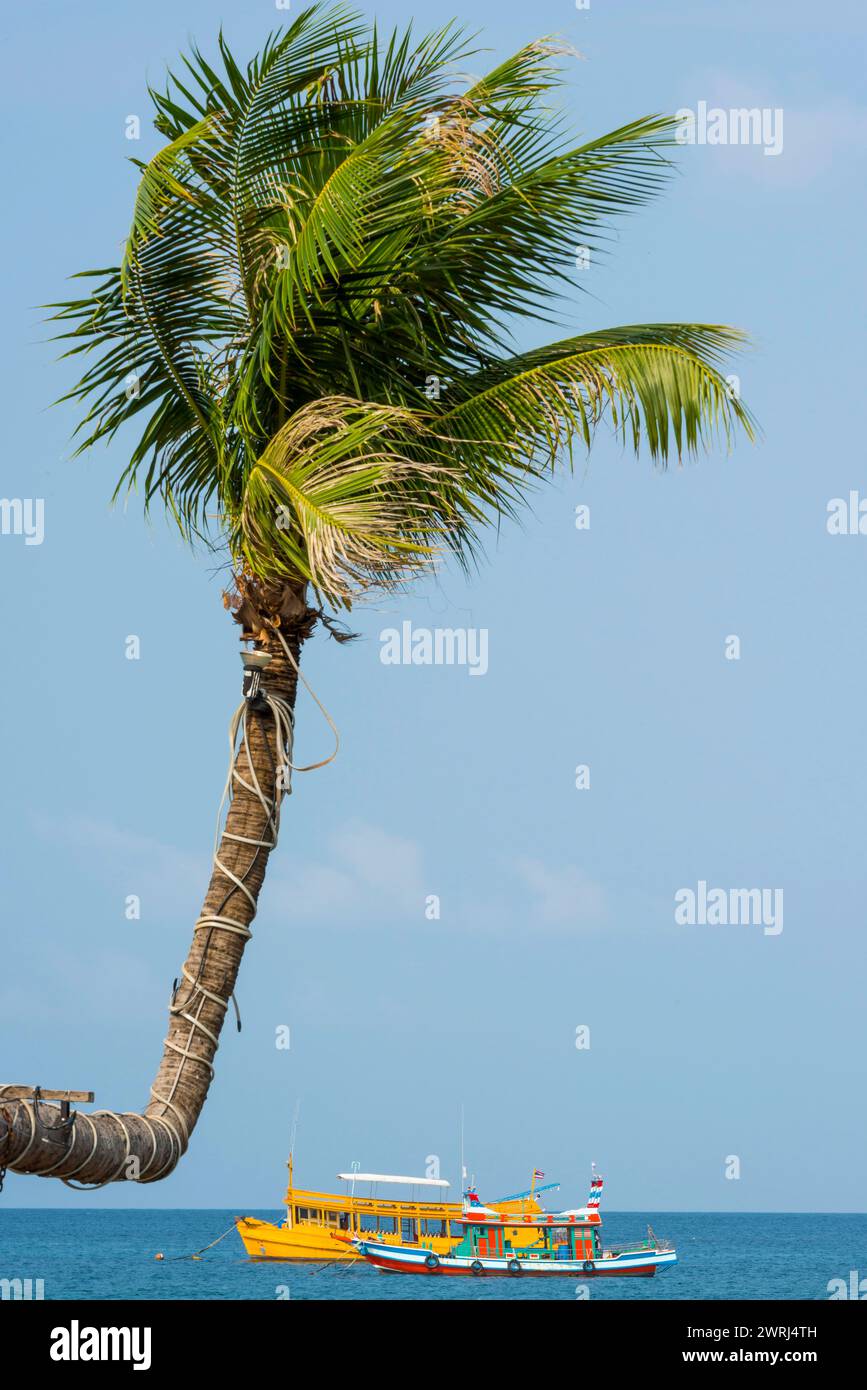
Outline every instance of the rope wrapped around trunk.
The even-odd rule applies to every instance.
[[[271,792],[263,790],[250,747],[251,702],[245,698],[233,715],[229,729],[230,756],[229,767],[217,815],[212,865],[230,885],[216,910],[202,913],[193,930],[206,935],[196,974],[182,966],[183,985],[176,984],[169,1007],[170,1017],[183,1019],[190,1027],[181,1045],[167,1037],[163,1046],[178,1057],[177,1069],[167,1090],[151,1086],[151,1104],[162,1108],[161,1114],[101,1110],[90,1115],[77,1111],[51,1125],[45,1116],[58,1113],[43,1102],[37,1087],[30,1096],[21,1096],[21,1087],[0,1085],[0,1103],[7,1098],[24,1107],[29,1121],[29,1136],[23,1149],[11,1161],[12,1170],[19,1169],[39,1141],[46,1142],[48,1135],[65,1129],[68,1137],[57,1160],[36,1174],[45,1178],[56,1174],[67,1186],[80,1191],[96,1190],[114,1181],[155,1182],[173,1169],[188,1146],[191,1130],[182,1108],[174,1102],[186,1068],[193,1065],[207,1067],[209,1084],[215,1072],[212,1063],[191,1048],[197,1033],[206,1038],[214,1053],[218,1047],[220,1026],[212,1019],[209,1027],[200,1015],[207,1004],[224,1014],[235,995],[224,996],[205,987],[201,980],[210,943],[219,932],[240,936],[245,944],[252,936],[250,925],[224,911],[229,900],[239,892],[249,901],[250,921],[257,911],[257,897],[246,883],[263,850],[268,854],[277,845],[282,797],[291,793],[291,773],[311,771],[331,763],[339,749],[339,734],[333,721],[300,670],[297,662],[276,622],[271,624],[287,659],[324,716],[334,734],[335,746],[329,757],[303,767],[293,764],[294,712],[287,698],[262,686],[259,695],[271,717],[273,735],[264,739],[268,752]],[[81,1184],[73,1181],[76,1174],[88,1166],[97,1151],[99,1135],[93,1120],[99,1117],[115,1121],[122,1141],[122,1157],[113,1171],[97,1183]],[[223,830],[224,811],[237,786],[260,802],[265,818],[261,836],[246,836]],[[67,1160],[79,1122],[90,1131],[92,1142],[74,1169],[61,1175],[58,1171]],[[250,846],[251,856],[245,867],[232,869],[219,858],[223,840]],[[150,1143],[150,1155],[143,1163],[137,1155],[135,1173],[130,1171],[133,1146],[140,1153],[144,1136]],[[159,1162],[158,1126],[169,1143],[168,1156]],[[0,1115],[0,1149],[11,1127]],[[238,769],[243,749],[248,775]],[[5,1169],[0,1158],[0,1188]],[[183,1000],[177,997],[185,985]],[[133,1130],[139,1129],[134,1143]]]

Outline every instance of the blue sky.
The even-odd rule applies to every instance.
[[[522,526],[505,526],[471,581],[452,571],[353,616],[363,640],[341,648],[321,635],[304,651],[306,672],[339,724],[344,747],[333,766],[297,780],[238,985],[244,1032],[225,1032],[211,1095],[187,1157],[168,1181],[77,1199],[62,1185],[9,1175],[3,1203],[276,1207],[293,1114],[300,1101],[296,1176],[317,1187],[348,1167],[420,1174],[432,1154],[456,1184],[460,1104],[465,1108],[467,1164],[490,1197],[523,1187],[534,1164],[580,1197],[595,1159],[616,1209],[864,1210],[865,763],[863,583],[867,536],[829,536],[827,502],[867,486],[857,420],[863,380],[864,16],[855,3],[646,3],[465,0],[460,17],[500,56],[539,34],[561,32],[579,48],[565,97],[576,130],[594,135],[645,114],[698,106],[782,108],[785,146],[776,158],[753,146],[685,146],[666,196],[617,227],[608,258],[577,274],[569,321],[576,329],[658,320],[729,322],[750,330],[753,347],[733,365],[763,438],[660,476],[601,436],[588,464],[539,493]],[[155,147],[124,138],[126,116],[149,114],[145,89],[192,36],[207,47],[221,17],[232,46],[250,54],[286,15],[267,2],[84,3],[6,10],[3,133],[10,209],[0,225],[3,285],[4,497],[45,499],[45,542],[0,534],[7,658],[2,700],[0,1033],[5,1081],[94,1089],[101,1107],[140,1108],[158,1060],[168,999],[203,893],[241,664],[212,559],[187,552],[163,523],[108,504],[126,441],[70,464],[71,411],[47,407],[72,380],[40,328],[37,304],[64,296],[69,273],[116,261],[136,182],[127,158]],[[403,623],[487,629],[490,667],[482,679],[459,667],[383,665],[379,633]],[[785,927],[676,925],[673,895],[702,881],[724,888],[782,888]],[[298,708],[298,755],[310,762],[329,747],[329,731],[306,695]],[[407,6],[379,4],[382,22],[408,17]],[[126,895],[142,897],[141,921],[125,920]],[[141,637],[141,660],[125,660],[127,635]],[[590,789],[575,789],[576,765],[590,765]],[[590,530],[573,525],[580,503],[590,505]],[[728,636],[740,637],[740,660],[725,659]],[[424,915],[429,894],[442,902],[438,922]],[[289,1051],[274,1046],[281,1025],[292,1029]],[[419,29],[447,17],[418,11]]]

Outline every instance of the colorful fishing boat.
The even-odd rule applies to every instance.
[[[461,1234],[462,1205],[445,1199],[450,1184],[444,1179],[351,1171],[337,1175],[346,1186],[342,1194],[295,1188],[293,1177],[293,1160],[290,1154],[288,1186],[285,1197],[286,1218],[282,1225],[249,1216],[236,1219],[236,1228],[250,1259],[257,1260],[332,1262],[358,1258],[348,1242],[353,1237],[367,1237],[389,1250],[409,1246],[424,1253],[447,1254]],[[541,1210],[535,1194],[546,1189],[536,1187],[535,1174],[531,1189],[493,1204],[494,1208],[518,1221]],[[408,1196],[398,1199],[389,1195],[393,1188],[403,1189]]]
[[[397,1249],[362,1234],[349,1239],[360,1257],[383,1272],[440,1276],[565,1276],[587,1278],[625,1276],[649,1277],[677,1262],[676,1252],[669,1242],[658,1240],[648,1227],[648,1239],[614,1248],[603,1248],[599,1208],[604,1180],[594,1172],[587,1206],[550,1214],[542,1211],[517,1217],[481,1204],[475,1191],[467,1192],[458,1225],[462,1235],[446,1253],[407,1246]]]

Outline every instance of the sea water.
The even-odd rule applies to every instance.
[[[607,1246],[645,1237],[648,1221],[658,1236],[670,1238],[677,1247],[679,1265],[653,1278],[583,1279],[579,1277],[470,1279],[382,1274],[362,1263],[328,1266],[250,1262],[234,1229],[199,1260],[186,1258],[228,1229],[236,1213],[220,1210],[4,1209],[0,1198],[0,1298],[15,1293],[3,1280],[29,1280],[45,1299],[370,1300],[514,1299],[521,1300],[794,1299],[825,1300],[845,1289],[867,1300],[867,1214],[609,1213],[604,1215],[603,1237]],[[280,1222],[281,1211],[242,1213]]]

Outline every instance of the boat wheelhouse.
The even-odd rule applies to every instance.
[[[367,1237],[355,1237],[353,1243],[359,1254],[380,1271],[434,1275],[500,1276],[579,1276],[583,1278],[625,1276],[649,1277],[677,1262],[676,1250],[667,1242],[658,1240],[648,1227],[648,1239],[615,1248],[603,1247],[599,1209],[603,1180],[594,1174],[588,1206],[550,1214],[542,1211],[518,1217],[481,1204],[474,1192],[468,1193],[458,1225],[462,1234],[446,1253],[407,1247],[396,1250]]]
[[[446,1254],[461,1236],[462,1204],[445,1199],[450,1185],[446,1179],[356,1172],[337,1174],[345,1186],[343,1194],[296,1188],[293,1181],[293,1162],[290,1155],[288,1185],[285,1198],[286,1217],[282,1225],[252,1217],[239,1217],[235,1224],[249,1258],[258,1260],[331,1262],[358,1258],[349,1241],[365,1236],[390,1249],[411,1246],[427,1253]],[[532,1190],[493,1205],[519,1219],[541,1210]],[[408,1195],[400,1199],[390,1195],[393,1188],[404,1189]]]

